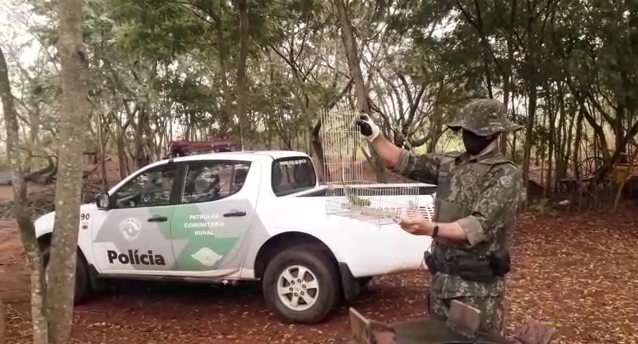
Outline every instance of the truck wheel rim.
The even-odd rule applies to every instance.
[[[300,311],[304,311],[310,309],[315,303],[319,295],[319,285],[315,274],[309,269],[303,266],[298,265],[294,265],[283,270],[278,279],[277,292],[282,303],[291,310]]]

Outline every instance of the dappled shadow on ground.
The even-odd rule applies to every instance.
[[[557,328],[558,332],[556,343],[568,344],[591,343],[638,343],[638,305],[634,300],[638,287],[638,262],[637,208],[628,208],[615,213],[573,213],[548,216],[525,214],[520,217],[514,239],[515,270],[508,281],[508,327],[510,331],[530,315]],[[75,309],[74,343],[216,343],[323,343],[348,336],[349,328],[346,306],[342,307],[325,323],[313,326],[281,324],[266,310],[258,285],[222,286],[136,283],[117,284],[117,288]],[[376,278],[354,306],[364,315],[387,322],[423,316],[426,276],[422,271]],[[14,302],[9,309],[9,343],[26,343],[30,340],[28,305]],[[3,297],[14,295],[15,302],[27,294],[23,290],[4,291]],[[14,272],[25,274],[22,267],[4,268]],[[23,264],[22,260],[14,260],[11,264]],[[15,288],[26,288],[16,284]]]

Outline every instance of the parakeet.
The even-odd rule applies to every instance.
[[[366,206],[370,206],[371,204],[370,200],[363,198],[360,197],[354,194],[347,191],[346,192],[349,203],[356,206],[360,206],[364,207]]]

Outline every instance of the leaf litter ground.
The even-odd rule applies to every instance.
[[[590,343],[638,344],[638,251],[637,207],[629,207],[615,213],[561,213],[553,216],[528,213],[520,215],[513,245],[515,270],[509,279],[507,300],[509,332],[523,322],[526,317],[534,317],[558,329],[555,343],[569,344]],[[328,322],[312,326],[281,324],[266,310],[258,286],[221,287],[181,284],[122,283],[117,290],[76,308],[72,343],[201,343],[229,344],[234,343],[326,343],[347,337],[349,332],[346,307],[340,308]],[[15,226],[12,222],[0,222],[0,296],[9,303],[7,343],[26,343],[30,341],[29,307],[26,302],[29,282]],[[366,316],[388,322],[423,316],[424,288],[428,277],[422,271],[376,278],[354,306]]]

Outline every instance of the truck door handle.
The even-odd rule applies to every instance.
[[[147,221],[150,222],[164,222],[168,220],[168,218],[163,216],[153,216],[155,217],[148,218]]]
[[[241,217],[246,216],[246,212],[242,211],[233,211],[223,214],[223,217]]]

